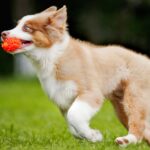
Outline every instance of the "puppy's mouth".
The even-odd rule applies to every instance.
[[[34,47],[31,46],[33,45],[33,41],[29,40],[25,40],[17,38],[15,40],[15,37],[9,37],[5,38],[1,37],[2,47],[4,50],[5,51],[8,53],[14,54],[24,52],[29,50]],[[8,39],[8,41],[4,41],[6,40]],[[18,39],[20,40],[17,40]]]
[[[20,39],[21,43],[21,47],[19,48],[24,48],[33,44],[33,41],[26,40]],[[6,38],[1,37],[1,42],[3,42]]]
[[[21,44],[22,42],[21,48],[24,48],[33,44],[33,41],[23,40],[21,38]]]

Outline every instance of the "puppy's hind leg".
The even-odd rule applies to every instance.
[[[95,142],[100,141],[102,140],[102,136],[100,132],[98,130],[92,129],[90,128],[89,123],[90,120],[95,114],[99,109],[102,104],[102,101],[103,99],[95,97],[96,96],[92,93],[88,92],[88,93],[86,92],[85,94],[78,96],[68,111],[66,116],[69,124],[70,129],[73,135],[80,138],[84,138],[90,141]]]
[[[123,104],[124,96],[124,92],[126,84],[125,81],[121,81],[121,82],[116,90],[112,91],[114,92],[110,94],[108,98],[109,98],[114,107],[115,111],[117,115],[117,116],[123,125],[128,129],[128,117],[125,111],[125,109]]]
[[[129,144],[134,143],[134,144],[141,141],[142,140],[145,127],[145,110],[143,106],[143,98],[142,94],[140,90],[139,91],[137,86],[131,87],[130,85],[125,91],[125,93],[124,98],[122,103],[125,109],[126,113],[128,116],[128,135],[121,137],[116,138],[115,142],[121,146],[127,146]]]
[[[145,140],[150,144],[150,122],[146,121],[145,126],[144,134],[143,135]]]

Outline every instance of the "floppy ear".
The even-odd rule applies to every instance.
[[[57,11],[55,13],[50,19],[50,20],[52,23],[53,24],[57,27],[60,28],[65,28],[66,27],[67,15],[67,10],[66,6],[64,6]]]
[[[56,6],[52,6],[43,11],[41,12],[52,12],[57,11],[57,7]]]

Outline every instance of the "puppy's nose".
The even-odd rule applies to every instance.
[[[5,40],[7,37],[9,33],[8,31],[3,31],[1,34],[2,40]]]

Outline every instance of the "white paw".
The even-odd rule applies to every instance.
[[[128,134],[127,136],[119,137],[115,139],[115,142],[119,145],[123,147],[126,147],[127,145],[132,143],[135,144],[137,143],[137,138],[132,134]]]
[[[80,136],[75,130],[72,126],[69,126],[70,131],[75,137],[80,138],[84,138]]]
[[[92,129],[88,132],[88,133],[86,137],[89,141],[94,142],[98,142],[102,141],[103,138],[101,133],[100,132],[100,131]]]

